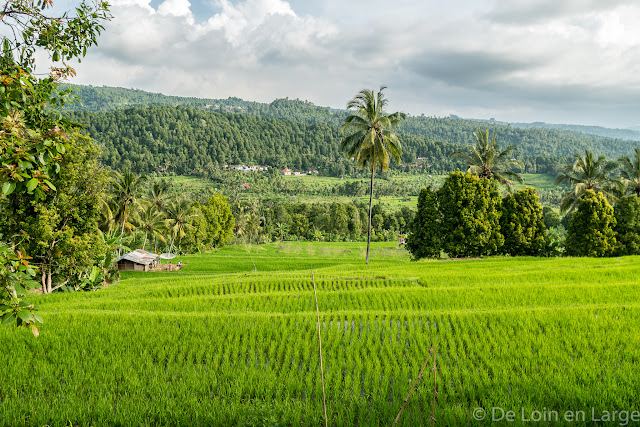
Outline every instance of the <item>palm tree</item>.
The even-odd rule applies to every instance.
[[[161,231],[166,228],[166,222],[163,215],[158,210],[155,204],[147,204],[143,209],[134,215],[134,224],[139,230],[144,230],[145,234],[142,250],[145,250],[146,242],[148,237],[159,237],[163,242],[167,242],[162,235]]]
[[[139,196],[141,192],[142,186],[147,180],[147,176],[138,176],[129,169],[124,169],[122,174],[116,174],[115,179],[112,184],[111,210],[112,208],[114,222],[120,227],[120,234],[123,234],[126,226],[131,229],[132,225],[127,222],[132,212],[136,210],[139,206]]]
[[[98,236],[101,242],[107,249],[103,256],[98,258],[98,263],[102,265],[103,271],[111,281],[117,272],[115,264],[118,255],[121,251],[130,252],[129,244],[132,239],[131,236],[123,236],[115,230],[111,230],[105,234],[100,230],[98,230]]]
[[[164,179],[154,181],[149,192],[150,201],[156,206],[158,212],[162,212],[165,204],[170,186],[168,182]]]
[[[620,174],[623,182],[626,184],[628,190],[630,190],[638,197],[640,197],[640,147],[636,147],[634,150],[633,160],[628,157],[621,157],[619,160],[621,168]]]
[[[572,188],[564,196],[561,202],[560,210],[563,213],[573,210],[580,198],[586,190],[591,190],[602,193],[609,203],[613,203],[616,198],[615,194],[619,189],[619,184],[610,178],[610,173],[619,166],[616,162],[607,161],[605,156],[601,155],[596,159],[592,151],[586,149],[583,157],[578,153],[574,154],[575,161],[570,164],[565,166],[556,178],[556,183],[560,184],[562,183],[569,184]]]
[[[520,174],[509,170],[516,166],[523,168],[523,163],[513,158],[513,152],[516,147],[510,146],[501,151],[497,145],[497,137],[494,132],[492,139],[487,128],[486,132],[478,130],[473,133],[476,140],[475,145],[469,147],[468,152],[462,152],[458,151],[451,153],[451,157],[461,159],[468,167],[468,172],[475,173],[482,178],[494,179],[499,183],[504,184],[510,187],[514,185],[514,180],[522,184],[523,180]]]
[[[373,188],[375,169],[379,168],[381,173],[389,168],[390,156],[398,163],[402,154],[400,141],[397,136],[391,129],[399,125],[406,117],[405,113],[396,112],[388,115],[384,110],[388,102],[382,91],[387,87],[381,86],[377,94],[372,90],[361,90],[347,105],[347,109],[355,109],[355,113],[346,117],[341,129],[346,135],[341,144],[341,149],[353,160],[357,162],[359,169],[367,168],[371,170],[369,213],[366,264],[369,264]]]
[[[195,216],[194,210],[191,201],[183,198],[178,198],[167,204],[165,208],[165,213],[167,220],[169,230],[172,237],[169,252],[171,254],[176,237],[180,239],[186,235],[186,231],[192,229],[193,227],[190,222]]]
[[[276,225],[277,231],[281,241],[282,241],[289,231],[289,226],[287,223],[283,223],[277,222]]]

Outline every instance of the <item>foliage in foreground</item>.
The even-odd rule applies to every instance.
[[[68,133],[74,128],[70,122],[61,118],[50,107],[64,105],[66,94],[58,92],[55,82],[76,73],[65,62],[85,55],[87,48],[95,44],[102,29],[101,22],[110,19],[108,3],[101,1],[91,5],[84,1],[80,2],[73,13],[65,13],[60,16],[52,15],[48,9],[53,7],[53,1],[9,0],[4,4],[0,19],[2,30],[2,50],[0,57],[0,181],[1,198],[9,205],[10,214],[15,214],[17,206],[26,201],[37,203],[50,197],[57,190],[53,182],[60,170],[61,160],[68,148]],[[35,271],[17,248],[21,245],[23,236],[12,234],[1,236],[10,243],[0,242],[0,249],[5,262],[0,270],[0,299],[3,303],[0,309],[4,322],[10,318],[17,326],[28,325],[36,336],[38,330],[34,323],[39,321],[32,304],[22,301],[24,288],[21,284],[30,283]],[[35,67],[36,49],[44,51],[54,63],[62,61],[62,67],[52,67],[48,76],[44,78],[37,77]]]

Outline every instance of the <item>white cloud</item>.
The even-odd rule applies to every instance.
[[[167,15],[187,18],[187,22],[193,25],[194,19],[190,9],[191,3],[187,0],[166,0],[159,5],[157,12],[161,15]]]
[[[640,19],[640,5],[627,0],[570,0],[559,2],[555,0],[452,0],[444,7],[441,2],[426,0],[424,4],[403,0],[390,13],[381,0],[342,2],[324,0],[313,9],[325,13],[324,17],[298,14],[289,2],[282,0],[218,0],[209,16],[193,16],[194,5],[187,0],[164,0],[155,11],[148,0],[115,0],[113,8],[115,19],[108,24],[98,46],[79,67],[79,83],[109,84],[187,96],[218,97],[236,96],[265,102],[284,96],[308,99],[319,104],[341,107],[360,89],[388,84],[392,109],[405,109],[411,113],[472,115],[490,111],[492,116],[521,120],[550,120],[551,110],[559,115],[557,120],[583,122],[603,111],[623,123],[638,124],[631,118],[640,116],[640,92],[640,33],[634,27]]]

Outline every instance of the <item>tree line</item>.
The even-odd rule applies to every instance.
[[[260,200],[242,201],[231,206],[235,221],[235,241],[261,244],[284,240],[333,241],[363,241],[367,234],[368,206],[360,202],[347,203],[336,202],[326,203],[312,203],[284,202],[266,197]],[[398,236],[408,233],[414,217],[414,210],[406,207],[393,211],[375,203],[372,208],[372,235],[374,241],[388,241],[397,240]]]
[[[574,161],[564,166],[557,177],[557,182],[569,184],[570,188],[565,194],[560,205],[560,213],[567,213],[563,219],[549,207],[542,208],[537,193],[530,187],[500,197],[498,183],[510,183],[504,177],[506,170],[498,170],[507,163],[499,163],[494,140],[493,151],[481,148],[491,147],[487,131],[485,139],[483,131],[477,133],[477,145],[469,149],[470,155],[465,156],[470,169],[465,173],[458,171],[449,174],[443,186],[436,191],[429,188],[421,189],[417,212],[406,244],[414,259],[429,257],[439,258],[443,253],[453,257],[464,257],[496,254],[541,256],[545,255],[608,256],[640,254],[640,148],[635,148],[632,157],[623,156],[616,161],[608,161],[604,155],[596,156],[589,150],[574,155]],[[548,233],[548,228],[555,228],[553,233]],[[517,174],[511,172],[512,177],[517,178]],[[510,151],[509,147],[501,153]]]

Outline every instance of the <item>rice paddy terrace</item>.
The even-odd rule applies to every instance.
[[[311,266],[318,297],[329,425],[391,425],[434,344],[436,351],[436,419],[438,425],[491,425],[493,420],[506,423],[507,411],[514,411],[515,419],[507,425],[564,423],[575,425],[611,422],[619,426],[625,415],[630,425],[634,410],[640,410],[640,258],[634,257],[603,259],[490,258],[479,260],[410,262],[405,251],[390,244],[374,244],[371,266],[364,266],[363,244],[279,243],[257,247],[231,246],[215,253],[182,257],[186,265],[180,272],[126,273],[119,283],[97,292],[35,296],[46,321],[37,340],[28,331],[0,328],[0,366],[4,367],[0,385],[0,425],[324,425],[317,324]],[[433,402],[433,370],[429,367],[402,413],[399,425],[429,425]],[[564,420],[566,413],[576,413],[578,423]]]

